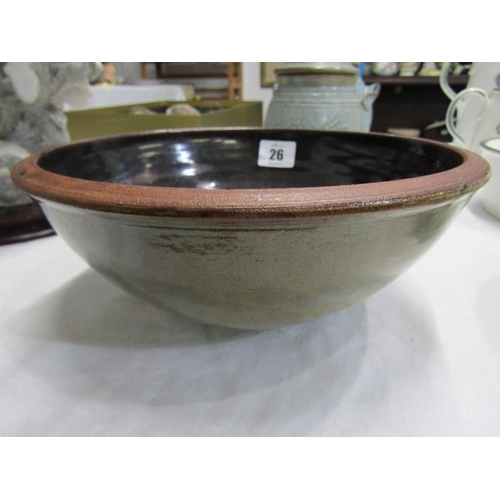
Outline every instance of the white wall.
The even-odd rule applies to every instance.
[[[243,62],[242,78],[243,90],[243,100],[250,101],[252,100],[263,101],[263,116],[265,117],[266,112],[273,95],[273,88],[262,88],[261,85],[260,62]]]

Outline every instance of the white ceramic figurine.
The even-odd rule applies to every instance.
[[[30,154],[67,143],[70,139],[67,129],[67,120],[63,110],[64,102],[76,105],[86,104],[90,96],[89,84],[103,68],[99,63],[71,62],[48,63],[40,62],[10,62],[0,64],[0,207],[20,205],[30,203],[30,199],[12,184],[10,171],[16,163]]]

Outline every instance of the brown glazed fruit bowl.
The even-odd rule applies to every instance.
[[[96,270],[126,290],[157,305],[207,323],[243,328],[258,329],[304,322],[361,301],[392,281],[410,266],[436,241],[456,214],[488,179],[490,169],[485,161],[473,153],[436,142],[380,134],[257,128],[253,129],[207,129],[152,132],[80,141],[28,158],[16,167],[13,176],[16,185],[40,202],[47,217],[60,236]],[[257,165],[271,162],[294,163],[292,169]]]

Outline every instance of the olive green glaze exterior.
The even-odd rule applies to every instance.
[[[457,213],[489,177],[489,165],[476,154],[439,143],[374,134],[254,128],[157,132],[83,141],[25,159],[13,169],[14,183],[39,201],[52,225],[65,241],[95,269],[130,292],[163,307],[204,322],[240,328],[259,329],[304,322],[361,301],[399,276],[434,243]],[[132,154],[116,157],[117,149],[129,144],[144,146],[178,140],[185,152],[189,137],[213,145],[189,163],[189,174],[210,165],[215,184],[253,161],[245,148],[225,151],[212,144],[241,144],[244,138],[255,140],[272,134],[274,139],[293,137],[301,146],[296,172],[318,173],[320,164],[331,156],[349,159],[331,167],[343,171],[365,171],[368,164],[368,177],[362,177],[360,183],[331,184],[306,187],[310,179],[307,174],[298,187],[285,186],[244,188],[236,182],[232,189],[187,187],[176,179],[163,185],[140,185],[133,175],[139,166],[140,174],[173,173],[176,162],[164,150],[157,168],[144,168],[140,160],[151,156]],[[307,162],[313,146],[307,139],[324,139],[327,143],[314,167]],[[417,176],[398,175],[402,150],[414,158],[408,167],[416,167]],[[125,181],[123,185],[112,176],[102,177],[108,163],[124,169]],[[88,151],[111,151],[110,159],[88,162]],[[387,167],[389,177],[372,179],[371,174],[380,172]],[[224,170],[225,157],[231,158],[229,170]],[[424,168],[430,157],[433,168]],[[255,177],[263,172],[252,170]]]
[[[350,305],[366,298],[397,277],[430,247],[469,198],[470,194],[451,201],[426,207],[403,208],[390,211],[289,219],[275,218],[256,220],[207,220],[105,213],[48,202],[41,204],[47,217],[65,241],[94,268],[127,291],[142,297],[159,306],[205,322],[239,328],[260,329],[304,322]]]

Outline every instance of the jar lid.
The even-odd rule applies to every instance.
[[[358,73],[358,69],[351,64],[353,63],[331,62],[301,62],[299,63],[285,63],[285,65],[275,70],[277,75],[288,75],[311,74],[328,74],[351,75],[355,75]]]

